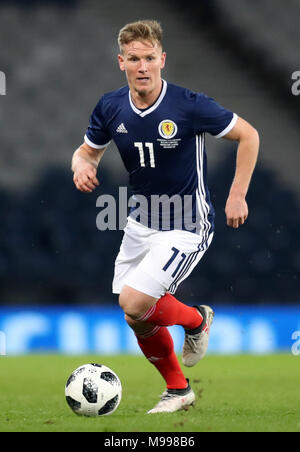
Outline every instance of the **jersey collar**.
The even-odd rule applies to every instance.
[[[165,80],[161,80],[163,81],[163,85],[161,93],[157,100],[151,107],[146,110],[142,111],[137,108],[134,104],[131,98],[130,89],[129,92],[129,99],[130,105],[134,112],[137,114],[141,117],[145,117],[147,115],[151,113],[160,105],[162,101],[165,96],[167,89],[167,83]]]

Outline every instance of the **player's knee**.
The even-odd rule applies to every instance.
[[[143,294],[129,287],[125,286],[122,291],[119,297],[119,303],[125,314],[129,317],[134,320],[138,320],[147,311],[148,307],[146,296]]]
[[[126,313],[125,316],[125,320],[130,327],[133,328],[137,322],[137,321],[133,319],[129,316]]]
[[[140,315],[139,310],[136,301],[130,297],[125,293],[121,293],[119,297],[119,303],[125,314],[127,318],[130,318],[135,320],[139,318],[141,314]]]

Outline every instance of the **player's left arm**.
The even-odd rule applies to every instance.
[[[238,142],[235,176],[234,177],[226,204],[225,211],[228,226],[235,228],[237,228],[245,222],[248,216],[248,206],[246,201],[246,197],[252,176],[256,165],[259,149],[259,135],[256,129],[251,126],[248,122],[241,118],[239,118],[231,131],[223,137]]]

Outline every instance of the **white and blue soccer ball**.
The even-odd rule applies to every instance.
[[[122,395],[122,386],[119,377],[109,368],[103,365],[97,364],[85,364],[74,370],[68,379],[65,388],[65,396],[68,404],[74,413],[85,416],[95,416],[110,415],[116,410],[120,403]]]

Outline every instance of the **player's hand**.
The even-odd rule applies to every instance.
[[[85,193],[90,193],[100,184],[96,176],[97,172],[96,168],[91,164],[87,162],[81,162],[74,170],[74,175],[73,180],[75,185],[77,189]]]
[[[236,229],[240,226],[244,224],[248,216],[248,206],[246,201],[244,197],[240,195],[229,195],[226,205],[225,210],[227,221],[227,225]]]

